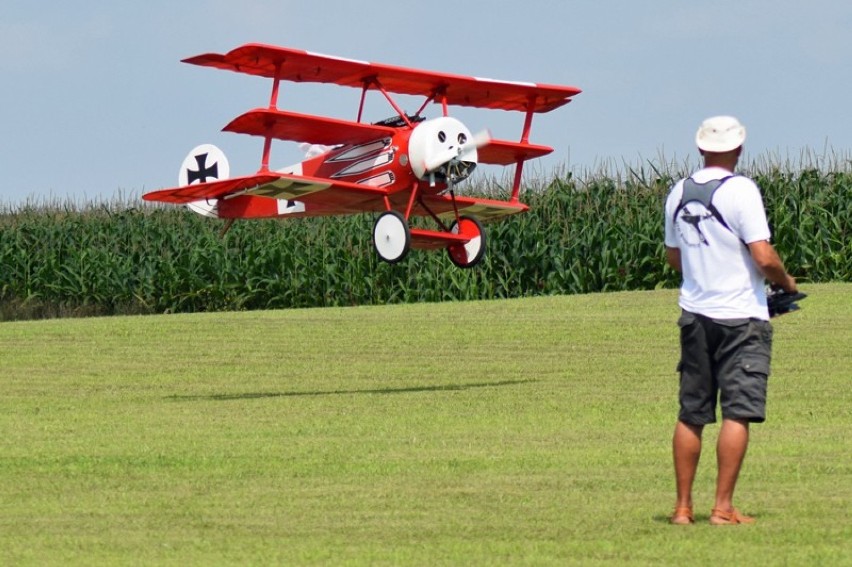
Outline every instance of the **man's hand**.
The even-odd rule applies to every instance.
[[[797,291],[792,293],[784,291],[779,287],[771,286],[767,293],[767,305],[769,314],[771,318],[793,311],[798,310],[799,306],[796,302],[807,297],[808,295]]]

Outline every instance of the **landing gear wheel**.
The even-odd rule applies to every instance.
[[[462,216],[458,222],[454,222],[450,229],[450,232],[471,238],[466,244],[452,244],[447,249],[451,261],[457,266],[463,268],[469,268],[478,264],[485,256],[486,245],[485,234],[481,223],[475,218],[466,216]]]
[[[402,214],[396,211],[388,211],[378,216],[373,229],[373,240],[374,246],[380,258],[386,262],[393,264],[402,260],[410,250],[411,238],[410,229]]]

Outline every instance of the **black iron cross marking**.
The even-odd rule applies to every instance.
[[[208,177],[218,179],[218,162],[213,163],[210,167],[205,167],[205,164],[208,154],[205,153],[194,156],[197,163],[198,168],[197,170],[187,169],[188,180],[188,184],[191,184],[196,181],[200,181],[202,183],[206,182]]]

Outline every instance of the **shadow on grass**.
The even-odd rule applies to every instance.
[[[694,516],[694,522],[693,526],[698,525],[705,525],[710,526],[709,520],[710,518],[710,512],[706,513],[696,513]],[[670,515],[662,515],[661,514],[653,516],[653,522],[672,525],[670,521]],[[749,513],[747,515],[754,517],[756,521],[761,518],[761,514]],[[690,527],[689,525],[683,526],[681,525],[673,526],[681,529]],[[726,526],[712,526],[715,527],[719,527],[723,528]],[[744,523],[743,527],[748,527]]]
[[[176,395],[166,396],[166,399],[177,401],[226,401],[284,397],[319,396],[346,395],[366,394],[371,395],[401,394],[408,393],[454,391],[462,391],[479,388],[499,387],[531,383],[538,381],[533,379],[525,380],[512,380],[493,382],[412,387],[353,390],[312,391],[294,392],[256,392],[229,394],[192,395]]]

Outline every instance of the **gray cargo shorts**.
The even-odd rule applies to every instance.
[[[679,420],[694,425],[703,425],[716,422],[716,408],[718,400],[723,418],[759,422],[765,421],[765,412],[767,385],[770,368],[772,336],[772,327],[769,322],[757,319],[713,319],[701,315],[683,311],[678,323],[680,329],[681,359],[678,365],[680,376],[680,388],[679,397],[680,407]]]

